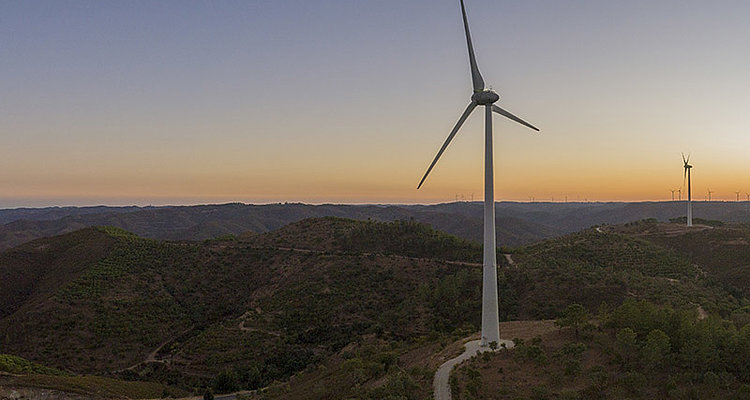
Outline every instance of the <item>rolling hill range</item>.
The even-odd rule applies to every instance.
[[[306,218],[331,216],[361,220],[373,219],[378,221],[411,220],[428,224],[437,229],[469,240],[482,241],[482,203],[457,202],[433,205],[311,205],[295,203],[285,204],[251,205],[237,203],[216,205],[148,207],[57,207],[33,209],[26,208],[0,210],[0,251],[37,238],[62,234],[91,226],[116,226],[146,238],[172,240],[202,240],[226,234],[240,234],[249,231],[259,233],[267,232]],[[578,231],[599,224],[620,224],[648,218],[664,221],[684,215],[684,202],[602,203],[530,203],[498,202],[496,206],[497,241],[499,245],[514,247]],[[750,222],[750,204],[746,202],[694,202],[694,213],[696,217],[732,222]]]
[[[326,217],[305,219],[267,233],[225,237],[201,241],[166,241],[143,238],[116,227],[94,227],[33,241],[0,253],[0,350],[66,372],[162,383],[197,392],[209,384],[219,391],[272,387],[261,396],[271,398],[384,398],[392,394],[416,399],[428,397],[435,365],[431,357],[449,343],[478,330],[481,299],[481,246],[413,221],[379,222]],[[667,243],[642,233],[669,232],[673,224],[644,222],[586,230],[518,248],[508,258],[499,255],[501,320],[556,318],[571,303],[581,303],[593,312],[604,302],[616,307],[628,299],[640,299],[685,310],[703,309],[710,314],[739,321],[747,317],[746,287],[722,278],[724,269],[701,263],[701,255],[676,251],[685,242]],[[709,229],[720,238],[725,230],[749,231],[742,224]],[[715,246],[743,246],[735,236]]]

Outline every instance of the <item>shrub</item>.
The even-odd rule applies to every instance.
[[[646,385],[647,381],[646,376],[639,372],[628,372],[623,376],[622,380],[622,384],[625,389],[634,394],[640,394],[643,389]]]
[[[237,376],[234,372],[229,370],[225,370],[216,376],[212,384],[212,388],[219,393],[227,393],[236,391],[239,389],[238,384],[238,380]]]
[[[559,328],[572,327],[575,329],[576,336],[578,336],[580,326],[588,321],[590,317],[587,311],[583,305],[575,303],[566,307],[562,314],[561,318],[557,319],[555,323]]]
[[[603,390],[606,386],[609,376],[605,368],[601,366],[594,366],[587,371],[587,375],[592,385],[595,389],[599,391]]]
[[[565,375],[570,376],[577,376],[581,372],[582,368],[581,362],[576,359],[567,359],[564,363],[564,371]]]

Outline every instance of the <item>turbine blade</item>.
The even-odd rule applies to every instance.
[[[687,161],[685,157],[684,153],[681,153],[684,164],[687,164]]]
[[[437,154],[424,175],[419,184],[417,188],[418,190],[420,188],[440,157],[443,153],[449,144],[455,136],[460,128],[471,113],[476,107],[478,103],[472,102],[467,106],[464,112],[461,116],[451,132]]]
[[[473,88],[474,92],[481,92],[484,90],[485,84],[477,66],[472,42],[470,34],[465,8],[463,0],[461,0],[461,6],[466,38],[467,42],[472,78]]]
[[[532,129],[536,131],[540,130],[527,122],[521,119],[509,112],[503,109],[498,106],[493,104],[492,106],[492,110],[497,113],[506,117],[514,121]]]

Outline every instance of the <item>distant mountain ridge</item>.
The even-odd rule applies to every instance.
[[[429,224],[434,228],[472,241],[482,241],[482,202],[455,202],[432,205],[357,205],[335,204],[312,205],[299,203],[257,205],[236,203],[214,205],[143,207],[63,207],[7,209],[0,211],[0,251],[38,238],[62,234],[91,226],[107,225],[122,228],[148,238],[175,240],[202,240],[222,235],[249,232],[261,233],[271,231],[306,218],[331,216],[361,220],[373,219],[378,221],[411,220]],[[685,202],[591,203],[533,203],[497,202],[496,208],[497,243],[513,247],[581,230],[594,225],[623,223],[648,218],[654,218],[663,221],[684,215]],[[701,218],[721,220],[727,222],[750,222],[750,208],[748,202],[695,202],[694,215]]]

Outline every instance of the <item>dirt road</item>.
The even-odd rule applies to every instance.
[[[480,347],[480,340],[474,340],[466,343],[464,352],[457,357],[447,361],[439,367],[435,374],[433,383],[434,395],[434,400],[452,400],[449,382],[450,373],[455,366],[472,357],[479,352],[492,351],[489,347]],[[513,341],[501,339],[501,344],[504,343],[507,348],[512,348],[514,345]]]

